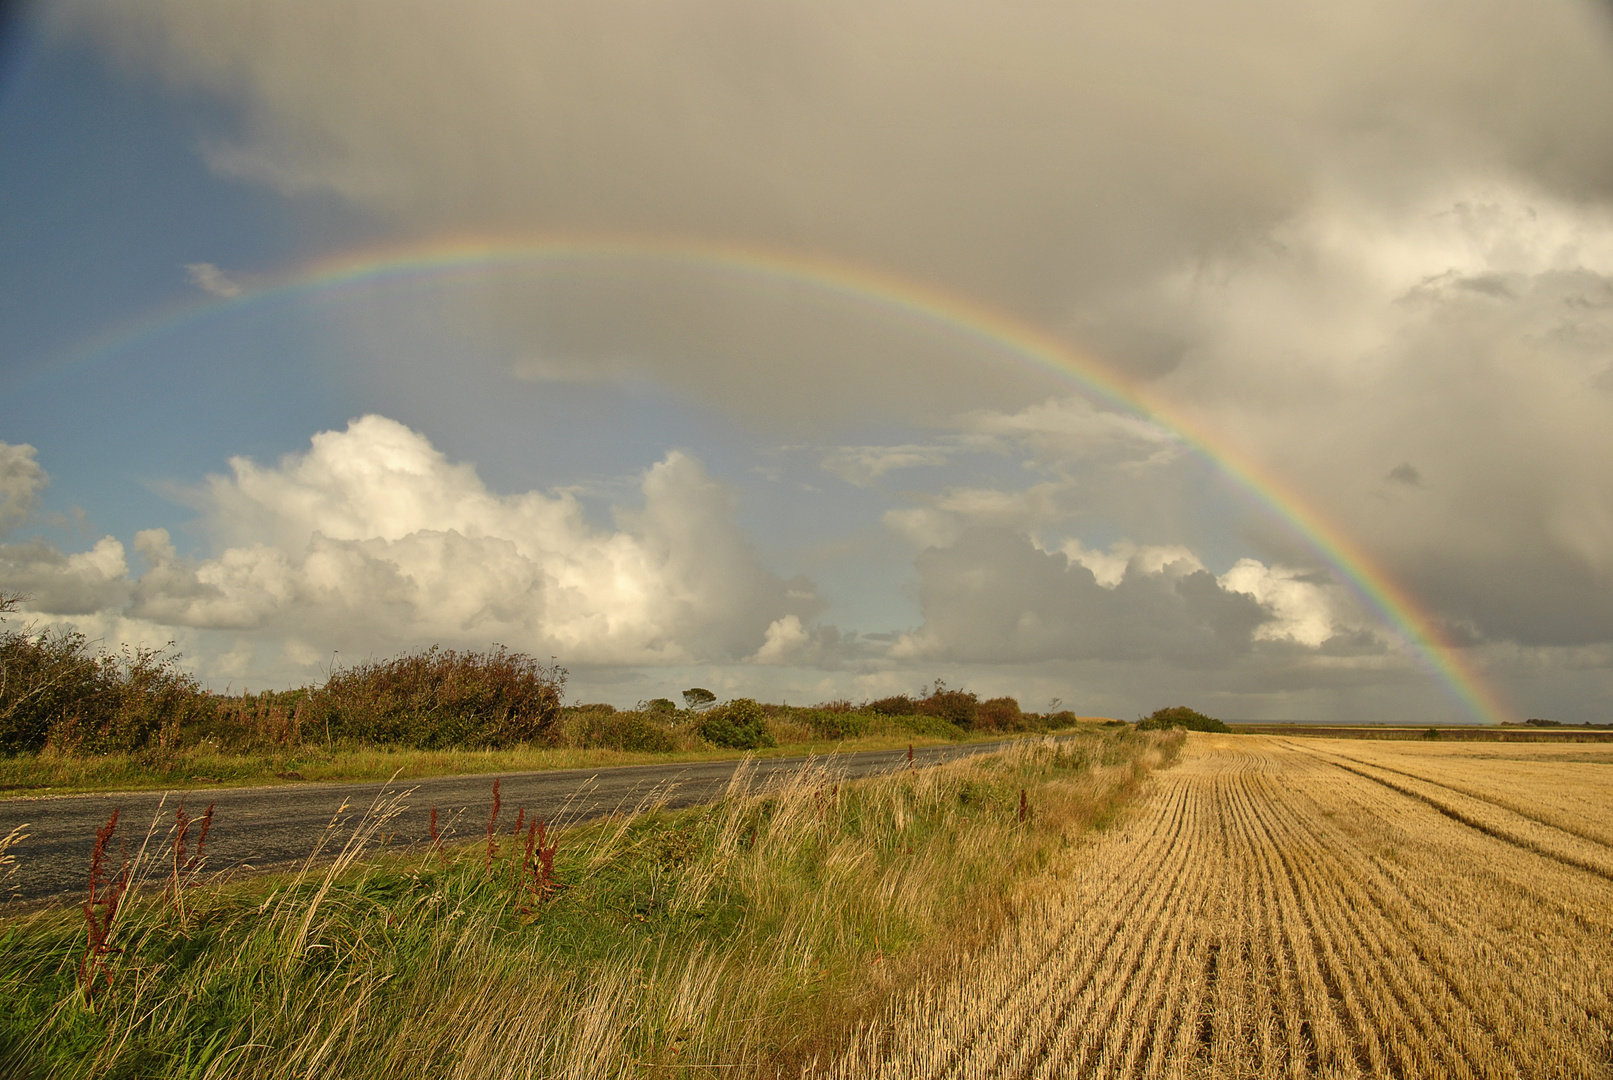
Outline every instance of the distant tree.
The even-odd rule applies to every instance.
[[[711,707],[716,703],[716,695],[708,689],[695,687],[683,691],[682,696],[688,709],[695,711],[702,711]]]
[[[672,700],[665,698],[657,698],[644,702],[640,702],[640,711],[672,713],[677,712],[677,706]]]

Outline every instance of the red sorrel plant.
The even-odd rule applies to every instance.
[[[1023,824],[1027,819],[1028,814],[1027,801],[1027,792],[1025,788],[1021,788],[1018,813],[1018,821]]]
[[[173,864],[170,881],[170,897],[174,907],[178,906],[183,879],[199,868],[202,861],[205,844],[213,819],[216,803],[210,803],[201,818],[193,820],[187,815],[182,801],[176,810],[176,822],[173,845]],[[190,828],[193,823],[200,825],[194,851],[187,851],[187,841]]]
[[[522,867],[521,881],[529,896],[529,904],[519,910],[530,916],[541,903],[560,888],[554,873],[553,864],[558,842],[548,839],[545,822],[540,818],[529,826]]]
[[[500,779],[495,779],[493,785],[493,801],[487,829],[487,846],[484,864],[484,868],[490,873],[493,860],[497,853],[496,827],[501,806]]]
[[[106,825],[97,830],[91,858],[88,899],[81,905],[88,925],[86,948],[78,967],[78,979],[86,998],[90,996],[98,975],[104,975],[108,988],[112,985],[113,977],[103,958],[123,950],[111,946],[110,939],[119,904],[129,883],[130,865],[126,853],[117,877],[107,883],[102,876],[107,847],[116,830],[120,811],[115,806]]]

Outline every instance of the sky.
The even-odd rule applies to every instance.
[[[1228,719],[1424,723],[1613,718],[1613,8],[1574,0],[1316,3],[1269,0],[1119,2],[514,0],[63,0],[12,8],[0,37],[0,590],[27,597],[11,626],[80,631],[106,648],[171,645],[217,691],[317,684],[333,667],[429,646],[517,649],[568,667],[570,699],[628,705],[690,687],[797,704],[953,687],[1125,719],[1179,703]]]

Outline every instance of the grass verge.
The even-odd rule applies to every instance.
[[[743,751],[700,745],[667,751],[636,751],[607,747],[558,747],[523,745],[499,749],[413,749],[405,747],[340,746],[330,749],[309,745],[261,751],[227,751],[203,744],[159,756],[136,751],[90,755],[44,752],[0,756],[0,797],[69,794],[102,791],[183,790],[315,782],[368,782],[441,776],[732,759],[743,756]],[[971,732],[952,737],[895,731],[841,739],[800,739],[752,753],[760,757],[815,755],[991,741],[1015,736],[998,732]]]
[[[130,891],[95,954],[86,957],[85,916],[61,909],[11,917],[0,930],[0,1075],[7,1077],[520,1077],[773,1075],[836,1049],[855,1023],[903,987],[998,932],[1035,874],[1052,866],[1082,833],[1112,817],[1150,771],[1174,758],[1182,734],[1090,730],[1070,740],[1030,740],[1000,754],[850,782],[820,768],[800,771],[773,787],[753,787],[742,774],[718,804],[677,812],[655,810],[548,834],[510,835],[507,808],[492,839],[455,849],[358,857],[366,842],[385,831],[389,806],[376,806],[330,865],[272,878],[204,886]],[[159,873],[136,853],[135,875]]]

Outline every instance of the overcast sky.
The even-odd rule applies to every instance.
[[[0,589],[25,593],[35,626],[73,626],[108,644],[172,642],[215,689],[302,684],[340,663],[426,645],[510,645],[569,666],[574,697],[626,705],[691,686],[796,703],[915,690],[929,680],[1122,718],[1183,702],[1224,717],[1434,722],[1474,717],[1337,565],[1157,417],[1125,410],[1003,348],[855,295],[707,263],[617,255],[241,302],[334,258],[467,237],[512,244],[586,235],[749,248],[839,264],[996,311],[1083,352],[1294,491],[1403,589],[1516,715],[1607,722],[1613,693],[1613,20],[1605,6],[1566,1],[1090,3],[371,0],[36,3],[0,34]]]

